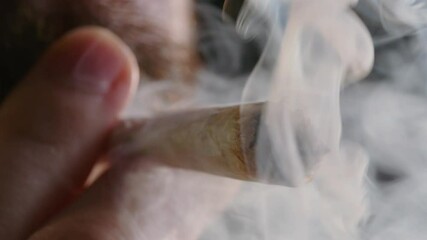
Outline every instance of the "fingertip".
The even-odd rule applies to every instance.
[[[100,27],[89,26],[76,29],[66,34],[54,44],[42,58],[30,74],[27,81],[34,81],[34,79],[41,81],[48,81],[60,90],[70,93],[96,97],[102,97],[108,105],[120,112],[129,101],[136,90],[139,78],[139,71],[136,58],[129,47],[118,37],[108,30]]]
[[[139,72],[135,57],[130,49],[117,37],[107,30],[96,27],[84,27],[67,34],[48,50],[28,75],[5,101],[0,110],[0,178],[0,209],[5,209],[0,219],[0,236],[4,236],[8,239],[23,239],[59,209],[64,208],[64,202],[74,195],[76,189],[81,189],[97,158],[102,155],[103,147],[110,130],[118,121],[119,115],[135,91],[139,76]],[[20,211],[11,211],[7,209],[20,209]]]

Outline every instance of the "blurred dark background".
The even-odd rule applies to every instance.
[[[228,6],[231,17],[223,13],[222,8],[224,4],[224,0],[196,0],[196,16],[198,29],[198,44],[197,49],[205,69],[218,75],[230,79],[242,75],[248,74],[254,67],[259,57],[262,48],[252,40],[246,40],[241,38],[237,33],[235,29],[235,18],[244,0],[232,0]],[[36,22],[27,19],[23,14],[28,14],[19,7],[26,0],[17,0],[15,1],[3,1],[0,5],[0,69],[1,73],[0,82],[0,103],[8,95],[13,88],[25,75],[43,52],[51,43],[55,38],[46,39],[40,36]],[[80,26],[71,20],[62,23],[61,27],[65,29],[71,29]],[[67,15],[63,17],[67,20]]]

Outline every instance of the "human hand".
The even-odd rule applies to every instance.
[[[119,114],[137,85],[139,71],[133,54],[119,39],[105,29],[86,27],[69,33],[51,47],[22,82],[0,107],[0,238],[14,240],[27,239],[30,235],[32,240],[57,239],[195,239],[213,214],[222,209],[235,190],[234,181],[181,170],[176,170],[161,166],[152,159],[138,159],[126,162],[118,162],[92,186],[84,190],[84,184],[96,161],[105,154],[105,142],[111,129],[117,124]]]

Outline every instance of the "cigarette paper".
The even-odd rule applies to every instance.
[[[116,158],[133,159],[143,157],[155,159],[169,166],[193,170],[248,181],[255,181],[290,186],[294,186],[295,182],[290,180],[286,173],[293,170],[288,168],[283,174],[283,169],[276,167],[278,159],[272,159],[271,154],[262,159],[256,159],[257,144],[264,103],[255,103],[242,106],[235,106],[220,108],[212,108],[165,115],[151,119],[129,120],[125,121],[122,126],[117,129],[111,141],[111,157]],[[262,173],[263,179],[260,178],[260,170],[264,171],[268,168],[269,174]]]

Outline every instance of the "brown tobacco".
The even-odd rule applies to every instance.
[[[127,158],[150,157],[157,159],[170,166],[194,170],[244,180],[257,181],[257,170],[255,162],[255,148],[258,130],[263,104],[259,103],[245,106],[244,111],[239,106],[205,109],[167,115],[153,119],[127,121],[117,130],[112,142],[112,157]]]
[[[319,160],[328,154],[328,150],[317,152],[317,150],[304,149],[305,145],[298,146],[300,152],[307,151],[308,157],[303,154],[298,158],[287,157],[283,149],[275,150],[272,146],[273,140],[268,132],[268,127],[264,118],[264,109],[268,103],[262,102],[218,108],[210,108],[169,114],[149,119],[126,120],[117,128],[112,136],[110,144],[110,156],[113,161],[126,159],[131,160],[145,158],[158,161],[169,166],[197,171],[242,180],[293,187],[298,186],[308,181],[316,164],[311,160]]]

